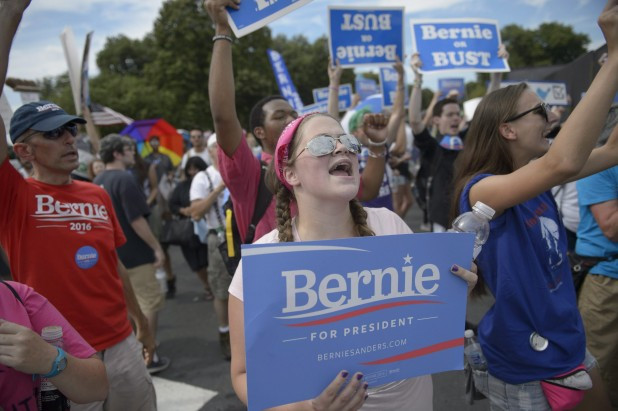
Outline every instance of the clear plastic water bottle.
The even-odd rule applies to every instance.
[[[39,396],[39,409],[43,411],[61,411],[70,410],[70,402],[53,384],[48,378],[41,378]],[[45,341],[56,347],[63,348],[63,332],[61,326],[49,326],[42,329],[41,336]]]
[[[482,352],[480,345],[476,340],[475,335],[473,330],[469,329],[464,332],[465,340],[464,354],[466,358],[472,369],[484,371],[487,370],[487,365],[486,360]]]
[[[495,210],[483,203],[477,200],[471,211],[459,215],[453,222],[452,229],[457,232],[475,233],[474,249],[473,258],[476,259],[480,252],[483,244],[488,240],[490,228],[489,222],[495,213]]]

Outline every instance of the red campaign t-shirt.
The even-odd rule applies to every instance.
[[[17,293],[20,297],[22,302],[17,299],[5,284],[0,284],[0,318],[7,321],[29,328],[40,335],[43,328],[47,326],[61,326],[63,333],[63,346],[64,350],[75,357],[83,359],[88,358],[95,354],[95,350],[84,340],[48,300],[28,286],[14,282],[7,282]],[[40,381],[33,379],[31,374],[26,374],[9,367],[0,364],[0,409],[8,410],[34,410],[38,409],[35,390]]]
[[[102,188],[90,183],[75,181],[65,185],[50,185],[31,179],[24,180],[6,159],[0,167],[0,242],[8,255],[12,274],[15,280],[30,286],[49,300],[88,342],[98,351],[108,348],[128,337],[131,331],[122,283],[117,271],[118,259],[116,249],[126,241],[118,222],[109,196]]]

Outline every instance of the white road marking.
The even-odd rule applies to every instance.
[[[152,379],[155,387],[157,399],[157,406],[159,411],[196,411],[202,408],[204,405],[218,394],[217,392],[188,384],[153,376]]]

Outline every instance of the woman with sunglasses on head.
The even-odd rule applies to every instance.
[[[618,85],[618,0],[609,0],[598,21],[607,41],[610,58],[595,77],[585,97],[573,111],[550,147],[546,138],[557,118],[526,84],[507,87],[487,95],[477,108],[467,136],[466,144],[456,163],[454,207],[453,215],[468,211],[479,200],[497,211],[490,224],[491,233],[478,258],[479,274],[497,300],[478,325],[480,344],[487,361],[488,371],[473,371],[476,387],[489,398],[492,409],[521,409],[550,410],[562,405],[572,407],[587,393],[581,409],[601,409],[609,404],[593,358],[587,353],[584,329],[578,309],[567,256],[566,234],[550,190],[554,186],[581,178],[618,164],[618,129],[614,131],[606,145],[593,150]],[[593,385],[589,391],[590,380],[583,369],[588,369]],[[594,398],[594,407],[584,403]],[[563,377],[576,374],[568,380]]]
[[[268,182],[276,197],[277,228],[260,239],[255,243],[269,243],[320,240],[367,236],[411,233],[410,227],[394,213],[384,208],[363,208],[356,198],[359,185],[359,166],[357,156],[362,147],[354,135],[346,135],[339,122],[328,115],[315,113],[300,117],[290,123],[281,134],[275,152],[274,166],[269,169]],[[363,380],[363,375],[342,370],[317,398],[284,406],[280,409],[317,410],[396,410],[409,409],[413,404],[415,409],[432,410],[432,383],[429,375],[395,382],[376,387],[369,387]],[[231,372],[234,389],[241,400],[247,404],[247,376],[245,357],[242,267],[242,260],[230,286],[230,302],[229,307],[232,356]],[[366,115],[364,121],[364,132],[373,140],[385,139],[387,119],[381,115]],[[458,267],[457,274],[472,284],[476,282],[476,274]],[[291,218],[293,206],[298,209],[297,217]]]

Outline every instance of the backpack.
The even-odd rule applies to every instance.
[[[218,247],[227,270],[230,275],[233,276],[241,259],[241,244],[251,244],[254,239],[256,227],[266,211],[273,197],[273,193],[266,187],[265,180],[265,173],[267,165],[261,161],[261,169],[258,190],[252,218],[247,230],[244,241],[241,240],[237,224],[233,210],[233,204],[231,195],[223,206],[225,222],[225,237]]]

